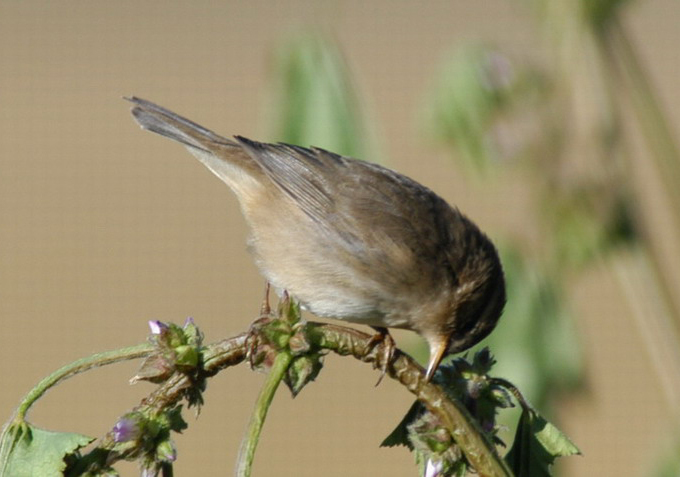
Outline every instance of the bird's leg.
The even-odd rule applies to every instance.
[[[261,305],[260,312],[260,318],[267,317],[271,314],[270,300],[269,302],[270,285],[269,281],[265,281],[265,287],[263,301]]]
[[[270,282],[266,280],[263,299],[260,309],[260,315],[250,326],[246,340],[246,355],[251,366],[253,369],[255,365],[254,361],[258,342],[257,335],[260,327],[265,324],[271,321],[271,310],[269,298],[270,290]]]
[[[380,376],[376,384],[378,386],[386,374],[388,366],[392,360],[395,353],[396,347],[395,341],[390,334],[387,328],[383,327],[371,326],[377,333],[371,337],[367,348],[369,351],[378,344],[383,344],[383,356]]]

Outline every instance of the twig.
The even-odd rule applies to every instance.
[[[438,385],[425,381],[422,368],[408,356],[397,350],[387,368],[388,375],[402,384],[431,412],[439,418],[462,450],[471,465],[479,475],[491,477],[512,477],[512,473],[504,461],[497,453],[494,446],[485,437],[479,426],[462,404],[451,400]],[[350,355],[364,362],[372,363],[375,368],[382,369],[384,355],[383,344],[374,345],[370,335],[354,329],[335,325],[310,322],[306,324],[306,334],[312,346],[331,351],[343,356]],[[204,364],[201,375],[209,377],[228,367],[244,361],[246,357],[246,333],[203,347]],[[151,413],[176,406],[186,394],[186,389],[193,384],[192,378],[177,372],[145,398],[133,411]],[[114,452],[115,442],[112,430],[84,457],[101,455],[105,456],[105,464],[109,466],[132,455],[135,451]],[[267,402],[278,385],[280,372],[288,367],[290,357],[277,359],[267,383],[258,398],[258,402]],[[251,435],[256,435],[259,430],[253,430]],[[263,415],[254,419],[264,419]],[[250,465],[243,463],[244,468]]]

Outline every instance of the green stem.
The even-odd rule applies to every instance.
[[[524,411],[530,411],[534,409],[528,402],[521,392],[514,384],[507,380],[502,378],[494,377],[489,380],[494,384],[499,385],[503,387],[512,394],[519,403]]]
[[[162,465],[161,469],[162,475],[162,477],[173,477],[174,475],[173,465],[169,463],[167,463]]]
[[[95,354],[88,357],[77,360],[64,366],[51,374],[38,383],[24,398],[18,407],[14,421],[17,423],[23,422],[30,407],[39,399],[44,395],[47,390],[66,379],[90,369],[122,361],[146,357],[153,349],[153,345],[145,343],[138,345],[120,349]]]
[[[507,464],[497,453],[495,447],[485,436],[479,425],[460,401],[450,399],[439,385],[425,381],[423,369],[409,357],[397,350],[387,368],[388,375],[396,380],[417,397],[426,408],[441,420],[463,452],[471,465],[481,477],[511,477],[513,473]],[[377,346],[371,344],[371,337],[360,331],[336,325],[309,322],[307,326],[307,335],[314,346],[331,350],[341,355],[351,355],[360,360],[374,363],[375,368],[382,369],[382,360],[385,355],[381,345]]]
[[[410,389],[425,406],[431,412],[441,420],[450,431],[453,438],[465,455],[468,461],[479,475],[486,477],[511,477],[513,474],[507,463],[498,455],[492,443],[487,440],[477,421],[473,418],[463,404],[456,400],[450,400],[446,394],[438,385],[426,383],[416,392]],[[396,378],[405,383],[398,374]]]
[[[277,355],[266,379],[263,387],[259,395],[245,436],[240,449],[236,472],[236,477],[249,477],[251,474],[253,460],[255,452],[266,416],[276,391],[291,363],[292,357],[289,352],[283,351]]]

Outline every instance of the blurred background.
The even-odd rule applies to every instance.
[[[581,447],[584,456],[565,459],[557,465],[560,475],[677,476],[680,439],[680,366],[678,338],[680,319],[680,162],[675,138],[679,123],[680,5],[672,0],[581,0],[395,1],[97,2],[0,2],[0,232],[0,413],[6,421],[21,398],[38,380],[61,365],[91,353],[143,342],[150,318],[181,323],[191,315],[211,342],[246,330],[259,309],[264,284],[245,249],[246,229],[232,193],[181,147],[139,130],[129,115],[124,94],[148,98],[222,134],[318,146],[383,163],[427,185],[474,219],[502,250],[510,299],[498,329],[487,342],[500,361],[494,373],[512,380]],[[353,360],[330,355],[318,380],[293,400],[284,388],[274,401],[255,462],[254,475],[417,475],[408,450],[377,447],[410,407],[412,397],[389,380],[374,388],[378,373]],[[184,413],[190,428],[178,437],[177,475],[231,475],[241,437],[263,378],[243,364],[210,380],[200,418]],[[39,427],[100,436],[153,387],[127,384],[139,363],[128,363],[80,375],[52,390],[28,416]],[[427,348],[411,333],[396,333],[399,346],[423,360]],[[510,413],[504,438],[510,443],[514,416]],[[136,475],[136,466],[120,466],[122,475]]]

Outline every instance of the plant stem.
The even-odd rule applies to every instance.
[[[489,477],[509,477],[513,475],[507,464],[498,454],[494,446],[486,437],[478,424],[461,402],[450,399],[439,385],[425,381],[422,368],[406,355],[397,349],[387,369],[388,375],[402,384],[405,388],[416,396],[426,408],[441,420],[463,452],[471,465],[480,476]],[[333,351],[341,355],[351,355],[362,361],[373,362],[376,368],[381,369],[384,352],[381,345],[371,348],[371,337],[360,331],[336,325],[309,322],[307,325],[309,341],[315,346]]]
[[[30,407],[39,399],[44,395],[47,390],[66,379],[90,369],[122,361],[146,357],[153,351],[153,345],[146,343],[124,348],[95,354],[85,358],[80,359],[66,365],[52,373],[37,384],[24,398],[18,407],[15,418],[15,422],[23,422]]]
[[[521,392],[514,384],[507,380],[502,378],[495,377],[490,379],[492,383],[497,384],[503,387],[512,394],[519,403],[524,411],[529,411],[534,409],[528,402]]]
[[[284,376],[292,360],[291,354],[286,351],[281,351],[276,357],[259,395],[245,436],[240,449],[236,470],[236,477],[249,477],[251,474],[253,460],[256,448],[259,440],[266,416],[276,391]]]

